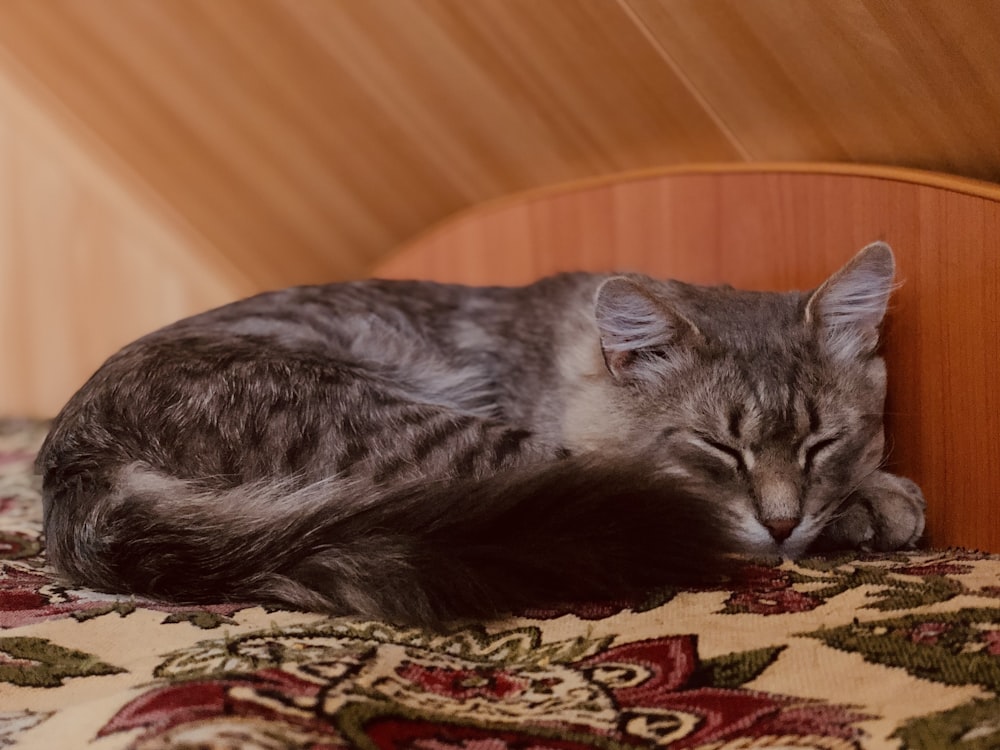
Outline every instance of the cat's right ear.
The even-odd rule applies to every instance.
[[[690,344],[699,333],[696,327],[668,304],[634,281],[625,277],[613,277],[603,282],[596,292],[595,316],[600,334],[601,347],[606,367],[615,379],[623,382],[641,380],[656,381],[690,358]]]
[[[816,327],[828,352],[835,358],[849,360],[868,357],[876,350],[879,340],[879,330],[885,315],[889,298],[894,289],[895,262],[890,246],[881,242],[876,242],[864,248],[811,295],[805,309],[805,322]]]

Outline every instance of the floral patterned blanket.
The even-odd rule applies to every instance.
[[[0,748],[401,748],[487,750],[655,747],[728,749],[771,748],[1000,748],[1000,557],[958,550],[748,564],[725,589],[653,592],[648,599],[524,613],[519,617],[438,634],[307,613],[234,605],[187,609],[62,586],[45,569],[40,533],[40,503],[31,463],[44,429],[39,423],[0,422]]]

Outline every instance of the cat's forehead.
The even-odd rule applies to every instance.
[[[784,292],[764,292],[741,290],[726,286],[702,286],[673,281],[664,283],[657,291],[665,301],[687,318],[709,339],[741,347],[757,344],[766,348],[788,342],[791,335],[805,331],[803,324],[806,295],[798,291]]]
[[[714,382],[710,388],[720,399],[715,403],[773,422],[777,420],[798,423],[814,409],[822,385],[836,379],[836,373],[829,372],[827,359],[817,356],[813,331],[804,321],[804,311],[807,295],[800,292],[759,292],[735,289],[727,286],[700,286],[671,281],[663,287],[663,298],[697,327],[709,345],[711,365],[699,375]]]
[[[757,414],[772,419],[778,414],[807,411],[816,391],[816,372],[793,356],[784,356],[782,352],[777,351],[757,356],[752,353],[732,353],[716,358],[696,376],[702,378],[706,386],[703,395],[714,408],[728,413],[732,411],[748,414]]]

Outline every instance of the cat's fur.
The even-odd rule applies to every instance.
[[[923,531],[923,500],[915,484],[882,471],[885,368],[875,349],[895,270],[888,246],[870,245],[814,293],[755,293],[626,275],[561,274],[522,288],[475,288],[419,282],[372,281],[297,288],[261,295],[175,323],[137,341],[110,358],[61,411],[41,452],[49,561],[71,580],[94,587],[182,601],[275,600],[326,611],[426,623],[457,616],[484,616],[552,601],[634,594],[654,585],[705,580],[732,551],[798,556],[816,540],[883,549],[912,545]]]

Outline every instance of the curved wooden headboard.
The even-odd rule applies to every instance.
[[[540,191],[487,204],[459,215],[422,235],[377,269],[377,275],[394,278],[423,278],[473,284],[520,284],[559,270],[632,270],[699,283],[727,283],[752,289],[811,289],[869,241],[886,240],[896,250],[901,288],[895,296],[886,329],[884,350],[889,363],[890,391],[887,413],[891,468],[920,482],[928,498],[929,543],[936,547],[958,545],[1000,552],[1000,211],[1000,186],[910,170],[827,165],[754,165],[636,173]]]

